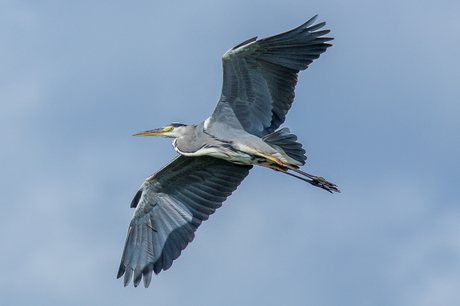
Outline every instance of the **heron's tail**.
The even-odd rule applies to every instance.
[[[287,128],[283,128],[262,138],[262,140],[279,151],[283,152],[288,156],[302,165],[304,165],[307,158],[301,144],[297,142],[297,136],[290,134],[290,130]],[[332,193],[335,192],[340,192],[335,184],[328,181],[321,177],[311,175],[298,169],[298,165],[285,163],[271,156],[263,156],[270,162],[261,165],[274,170],[279,171],[307,182],[315,186],[326,190]],[[295,174],[289,171],[295,172]]]
[[[267,135],[261,139],[278,150],[281,149],[286,155],[304,165],[307,158],[305,154],[307,152],[302,148],[302,144],[297,141],[297,135],[291,134],[289,128],[283,128],[275,132]]]

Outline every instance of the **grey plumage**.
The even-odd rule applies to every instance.
[[[146,180],[135,197],[136,203],[133,205],[136,209],[129,228],[124,251],[117,277],[121,277],[125,273],[124,282],[126,286],[134,273],[134,285],[137,286],[143,275],[145,287],[149,285],[152,269],[156,275],[162,270],[167,270],[185,247],[194,239],[194,233],[203,220],[208,218],[236,188],[247,175],[252,166],[234,164],[221,159],[206,156],[198,157],[188,157],[180,155],[168,165]]]
[[[301,144],[297,142],[297,135],[291,134],[289,128],[283,128],[275,132],[267,135],[261,139],[272,146],[275,146],[278,150],[282,150],[289,156],[294,159],[298,161],[303,165],[304,165],[307,158],[304,153],[306,153]]]
[[[125,287],[133,277],[134,286],[138,286],[143,277],[145,287],[149,286],[152,275],[168,269],[186,246],[193,240],[195,231],[203,221],[215,212],[248,174],[253,165],[259,165],[291,175],[330,192],[339,192],[335,185],[320,177],[313,176],[298,169],[306,162],[305,150],[288,128],[277,129],[283,122],[292,104],[299,71],[304,69],[331,45],[327,43],[333,38],[324,37],[330,30],[317,31],[326,23],[313,24],[316,16],[299,27],[287,32],[259,40],[252,38],[227,51],[223,57],[223,79],[222,94],[212,115],[198,126],[173,123],[162,128],[139,133],[134,136],[159,136],[175,138],[172,145],[180,155],[169,164],[147,179],[136,194],[130,206],[135,210],[129,229],[117,277],[124,276]]]
[[[300,70],[306,69],[311,62],[320,56],[331,45],[326,42],[334,38],[320,37],[327,34],[329,30],[314,32],[324,26],[325,22],[309,27],[316,20],[317,14],[304,24],[290,31],[274,36],[255,41],[249,40],[247,44],[230,50],[223,56],[224,79],[221,98],[211,118],[218,122],[228,122],[229,109],[233,110],[234,116],[238,119],[235,127],[242,126],[247,132],[261,137],[273,132],[284,122],[286,115],[292,104],[294,97],[294,89],[297,82],[297,75]]]

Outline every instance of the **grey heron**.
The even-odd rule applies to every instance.
[[[152,275],[168,269],[194,237],[194,233],[201,223],[215,212],[248,174],[253,165],[259,165],[293,176],[330,192],[339,192],[336,186],[322,178],[300,171],[299,167],[305,164],[305,151],[287,127],[278,130],[293,102],[297,75],[331,46],[328,42],[334,38],[324,37],[330,30],[320,30],[326,22],[313,25],[315,17],[291,31],[259,40],[255,37],[245,41],[226,52],[223,57],[223,84],[221,96],[212,115],[200,124],[192,125],[173,123],[161,128],[139,133],[133,136],[159,136],[173,138],[173,147],[180,154],[173,161],[145,180],[131,203],[135,211],[129,228],[117,277],[124,275],[124,286],[128,285],[132,277],[136,288],[143,277],[145,287],[149,286]]]

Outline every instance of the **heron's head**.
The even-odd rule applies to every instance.
[[[177,138],[184,135],[186,131],[185,128],[187,125],[179,123],[172,123],[170,124],[158,129],[150,130],[135,134],[132,136],[158,136],[170,138]]]

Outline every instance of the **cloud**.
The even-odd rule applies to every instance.
[[[457,178],[459,169],[458,118],[458,41],[451,39],[459,25],[455,15],[457,4],[446,2],[433,4],[405,1],[396,3],[342,2],[301,3],[297,1],[271,2],[203,2],[141,3],[78,2],[74,4],[51,2],[46,6],[5,2],[1,11],[2,34],[0,92],[0,155],[1,211],[0,222],[1,260],[4,264],[0,293],[5,303],[85,305],[144,303],[175,305],[198,301],[204,305],[271,304],[437,305],[451,305],[460,302],[457,290],[460,279]],[[149,289],[126,287],[115,278],[128,225],[133,212],[128,205],[142,181],[176,156],[167,139],[135,139],[131,134],[171,122],[197,123],[210,115],[220,93],[222,72],[220,58],[225,51],[251,36],[265,37],[294,27],[318,12],[332,32],[334,46],[299,77],[294,106],[286,122],[306,148],[309,159],[303,170],[322,176],[337,184],[343,193],[335,196],[268,169],[255,169],[232,196],[196,233],[196,237],[169,270],[155,276]]]

